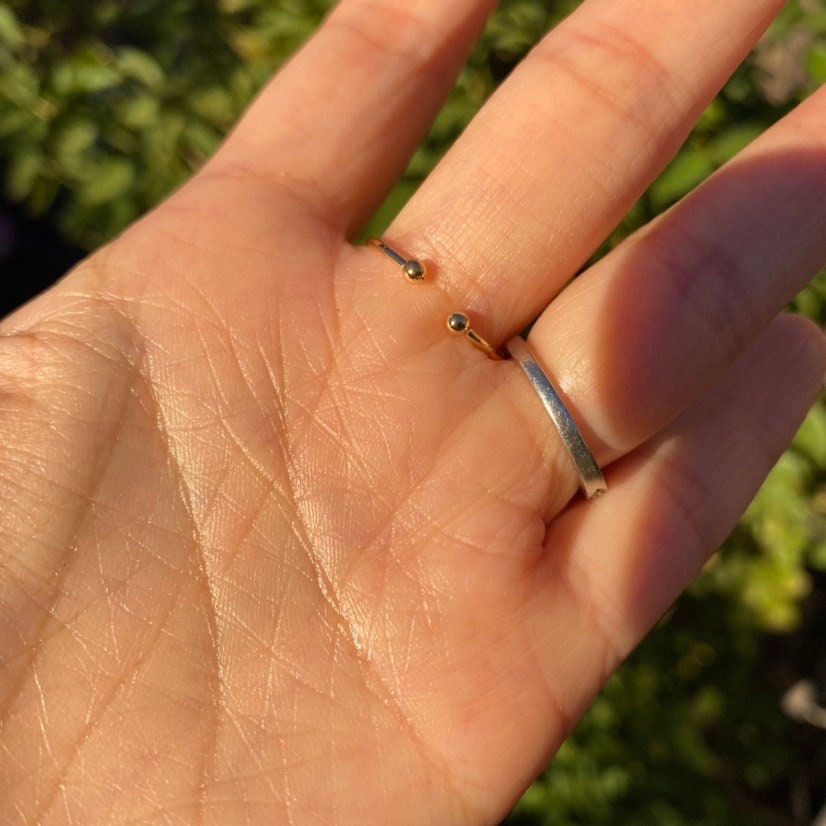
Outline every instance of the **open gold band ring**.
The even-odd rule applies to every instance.
[[[528,379],[557,430],[565,447],[573,462],[585,497],[591,499],[605,492],[607,487],[604,477],[592,453],[565,404],[525,340],[517,336],[507,342],[505,349],[513,361],[517,362]],[[503,357],[497,349],[471,328],[467,313],[458,310],[448,316],[447,327],[450,332],[467,337],[470,342],[492,360],[501,361]],[[368,243],[382,251],[400,267],[408,281],[415,283],[424,281],[428,275],[425,265],[416,259],[407,259],[377,238],[369,238]]]

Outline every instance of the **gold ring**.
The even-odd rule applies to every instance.
[[[492,360],[500,361],[504,359],[493,346],[472,329],[466,312],[457,311],[450,314],[447,319],[447,328],[451,333],[466,336],[474,346],[483,352]],[[426,266],[419,260],[406,258],[381,240],[375,237],[367,238],[367,243],[383,252],[401,268],[407,280],[412,283],[420,283],[426,280],[427,274]]]

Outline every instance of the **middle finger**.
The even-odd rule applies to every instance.
[[[480,321],[483,333],[497,343],[529,322],[583,264],[675,153],[698,117],[782,6],[784,0],[756,0],[747,4],[702,0],[691,3],[663,3],[659,0],[588,0],[536,48],[491,100],[401,214],[386,235],[402,249],[426,250],[439,265],[438,284]]]

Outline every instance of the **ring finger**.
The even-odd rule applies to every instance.
[[[628,240],[569,286],[544,312],[532,330],[530,344],[559,387],[601,465],[627,453],[660,431],[705,391],[826,262],[826,216],[821,208],[826,196],[826,93],[825,89],[807,101],[671,211]],[[537,433],[559,445],[550,422],[515,366],[504,388],[512,403],[532,412]],[[568,489],[553,492],[549,508],[552,515],[562,507],[573,489],[573,480]],[[554,452],[563,465],[570,461],[559,446]]]

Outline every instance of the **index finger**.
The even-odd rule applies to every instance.
[[[234,170],[244,179],[287,189],[328,224],[352,235],[370,216],[396,182],[438,112],[474,42],[495,4],[494,0],[343,0],[316,34],[259,96],[211,166],[225,172]]]

